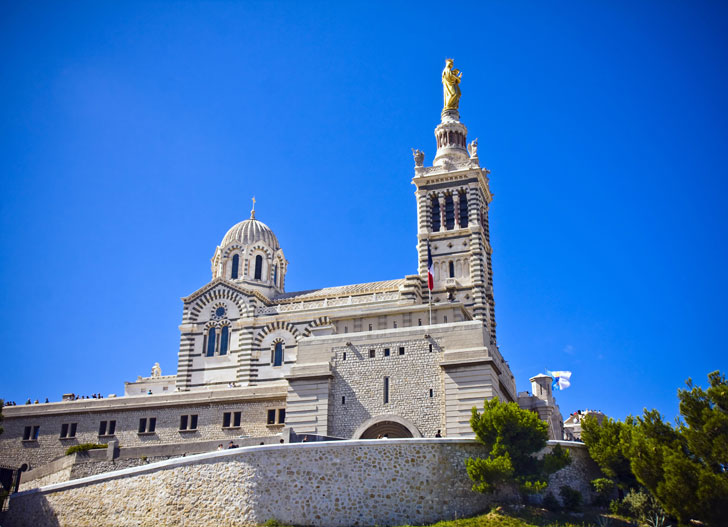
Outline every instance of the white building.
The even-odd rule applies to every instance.
[[[127,447],[229,440],[238,436],[263,437],[278,434],[286,425],[297,434],[349,438],[433,436],[472,437],[469,421],[472,407],[496,396],[534,410],[549,423],[552,436],[561,439],[561,418],[551,392],[517,396],[514,377],[498,349],[488,216],[491,199],[488,170],[481,165],[476,142],[467,144],[467,130],[455,108],[445,109],[435,131],[437,150],[432,166],[425,166],[423,153],[415,150],[413,182],[417,207],[417,260],[412,262],[411,273],[391,280],[293,292],[284,289],[288,263],[274,231],[252,214],[226,232],[212,254],[211,281],[183,299],[178,369],[176,376],[161,376],[161,371],[125,385],[125,397],[74,401],[5,408],[5,432],[0,438],[0,461],[38,465],[59,456],[71,444],[114,440]],[[428,301],[428,245],[432,258],[434,277],[431,311]]]

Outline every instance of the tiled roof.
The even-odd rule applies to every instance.
[[[316,298],[326,298],[348,296],[353,296],[378,292],[397,291],[401,285],[405,284],[405,279],[396,279],[392,280],[332,287],[310,290],[285,293],[280,295],[274,299],[274,303],[286,303],[294,301],[301,301]]]

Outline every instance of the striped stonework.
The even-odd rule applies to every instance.
[[[313,329],[322,326],[326,326],[331,324],[331,321],[328,316],[324,316],[318,318],[306,326],[305,330],[303,332],[302,337],[306,337],[310,336]]]
[[[292,324],[288,322],[279,320],[268,324],[259,331],[256,336],[253,343],[255,347],[259,347],[261,343],[267,334],[275,330],[280,329],[290,332],[298,341],[300,337],[298,329]]]
[[[244,296],[247,291],[243,291],[221,279],[217,279],[207,287],[183,300],[191,305],[189,311],[185,313],[189,318],[182,323],[194,323],[200,321],[206,322],[205,316],[203,312],[210,304],[222,300],[227,300],[236,306],[240,316],[246,316],[248,312],[244,302]]]
[[[246,386],[250,384],[252,374],[251,369],[253,361],[252,358],[254,329],[246,327],[240,330],[238,336],[238,347],[236,383],[242,386]]]
[[[193,358],[195,343],[195,334],[191,332],[187,333],[182,333],[180,337],[180,351],[178,357],[178,369],[176,386],[179,391],[186,391],[190,389],[190,385],[192,380],[191,375],[191,370],[193,363]],[[198,335],[202,335],[201,331]]]

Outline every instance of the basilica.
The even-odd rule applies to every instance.
[[[249,217],[228,229],[212,252],[211,281],[183,299],[177,374],[164,376],[156,365],[151,375],[125,384],[124,396],[4,408],[5,432],[0,438],[0,464],[36,467],[60,457],[70,445],[115,442],[118,449],[136,449],[137,454],[167,446],[178,452],[203,451],[210,444],[277,441],[393,437],[473,437],[469,422],[472,408],[495,396],[535,411],[548,423],[551,438],[562,439],[564,423],[551,391],[551,378],[543,375],[532,378],[532,392],[517,393],[515,380],[498,347],[488,216],[491,199],[489,173],[478,157],[477,141],[467,142],[468,131],[459,114],[460,74],[449,59],[442,74],[444,105],[435,131],[436,155],[428,167],[420,149],[413,152],[418,256],[409,273],[390,280],[292,292],[285,289],[288,262],[274,232],[264,221],[275,225],[275,218],[256,218],[254,205]]]

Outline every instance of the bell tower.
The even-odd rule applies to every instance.
[[[480,166],[477,139],[467,144],[467,127],[461,122],[458,108],[460,95],[459,85],[462,73],[453,68],[453,61],[449,58],[442,75],[444,104],[440,122],[435,129],[437,149],[432,166],[424,166],[424,153],[414,149],[415,169],[414,183],[418,215],[418,236],[419,274],[427,285],[428,243],[432,254],[434,275],[433,303],[461,302],[475,318],[482,321],[489,335],[491,345],[496,346],[496,328],[488,218],[489,205],[492,199],[489,187],[488,170]]]

